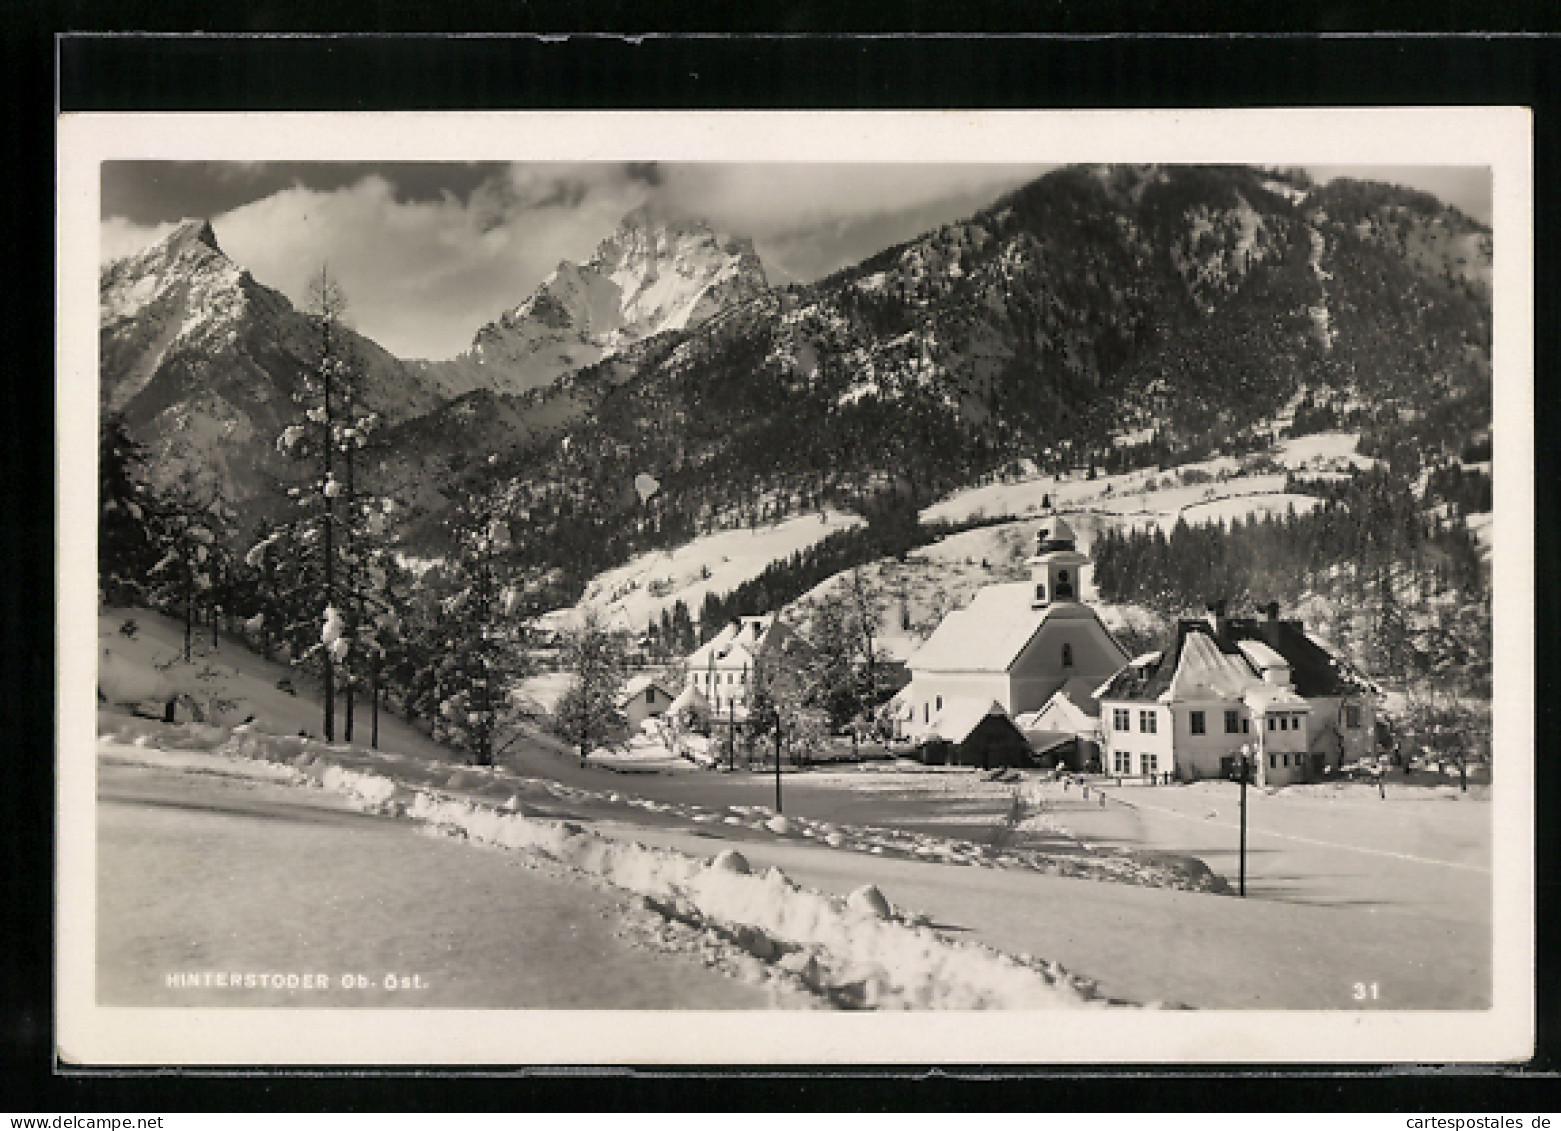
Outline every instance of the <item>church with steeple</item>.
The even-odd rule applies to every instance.
[[[900,695],[902,732],[911,739],[946,742],[957,748],[974,730],[996,731],[987,716],[1015,717],[1040,711],[1060,692],[1078,700],[1109,679],[1131,659],[1083,598],[1088,556],[1077,549],[1076,534],[1060,516],[1051,516],[1038,532],[1035,554],[1028,559],[1030,581],[985,586],[967,608],[950,614],[908,662],[913,681]]]

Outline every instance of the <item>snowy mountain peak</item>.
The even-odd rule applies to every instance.
[[[201,244],[213,251],[222,252],[209,219],[199,218],[184,220],[165,241],[168,245],[182,248],[195,244]]]
[[[626,215],[618,227],[583,265],[563,260],[527,299],[478,331],[470,351],[450,361],[430,364],[427,371],[447,396],[482,388],[514,393],[546,385],[566,373],[595,363],[657,333],[695,327],[727,308],[751,299],[769,288],[762,265],[750,240],[720,235],[699,219],[677,217],[658,208],[642,207]]]

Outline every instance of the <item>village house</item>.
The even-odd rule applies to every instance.
[[[1180,781],[1232,775],[1243,750],[1254,757],[1257,782],[1275,785],[1318,780],[1371,751],[1379,690],[1366,678],[1308,634],[1299,621],[1278,619],[1278,605],[1270,604],[1265,619],[1226,617],[1220,605],[1207,620],[1181,620],[1171,648],[1137,657],[1097,690],[1103,737],[1103,768],[1107,773],[1157,776],[1170,774]]]
[[[618,708],[623,712],[631,731],[638,731],[646,719],[660,716],[670,708],[675,698],[653,676],[642,674],[629,679],[621,690],[617,702]]]
[[[696,691],[704,700],[712,721],[745,722],[752,693],[755,667],[763,659],[802,647],[801,638],[773,615],[738,618],[688,656],[686,663],[688,674],[686,688]]]
[[[1076,548],[1076,535],[1060,517],[1054,517],[1037,534],[1037,553],[1028,560],[1031,581],[985,586],[966,609],[950,614],[907,663],[913,678],[894,703],[899,734],[916,741],[949,741],[947,718],[962,722],[977,709],[976,719],[984,719],[994,705],[1009,718],[1043,710],[1066,685],[1097,687],[1129,659],[1092,608],[1082,602],[1084,574],[1091,560]],[[988,731],[997,737],[1001,730],[988,724]]]

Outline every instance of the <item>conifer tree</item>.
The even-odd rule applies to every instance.
[[[510,524],[493,501],[475,500],[466,503],[453,521],[456,551],[445,562],[438,628],[432,636],[438,647],[431,659],[436,673],[438,711],[447,733],[477,765],[491,765],[502,748],[501,729],[515,722],[514,684],[526,671],[522,635],[525,598],[510,569],[514,548]]]
[[[99,466],[98,574],[100,599],[107,605],[125,606],[145,597],[148,572],[158,557],[151,527],[156,507],[154,495],[143,478],[144,448],[131,437],[122,415],[106,415],[100,427]]]
[[[567,635],[561,665],[572,679],[554,711],[555,725],[559,734],[577,747],[582,765],[593,748],[613,736],[623,724],[617,701],[626,677],[626,661],[621,640],[605,626],[594,609],[587,609],[581,626]]]

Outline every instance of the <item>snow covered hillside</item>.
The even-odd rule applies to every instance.
[[[546,614],[541,620],[545,626],[560,629],[578,624],[587,607],[596,610],[610,626],[638,632],[680,600],[696,617],[707,593],[724,594],[760,574],[766,567],[820,541],[831,534],[864,524],[860,517],[826,509],[821,519],[818,513],[790,518],[772,525],[721,531],[700,537],[673,550],[641,554],[626,564],[594,577],[580,601],[573,607]]]
[[[1130,526],[1157,524],[1168,531],[1180,518],[1192,524],[1284,512],[1293,504],[1299,512],[1318,504],[1314,497],[1284,493],[1285,473],[1263,470],[1268,464],[1312,476],[1347,473],[1350,469],[1374,467],[1375,461],[1356,452],[1359,433],[1329,432],[1282,440],[1263,455],[1240,459],[1224,456],[1164,469],[1144,469],[1092,478],[1075,471],[1056,476],[1037,475],[960,490],[921,511],[922,522],[947,521],[958,522],[985,516],[1018,516],[1041,513],[1048,501],[1053,508],[1066,512],[1084,511]]]

